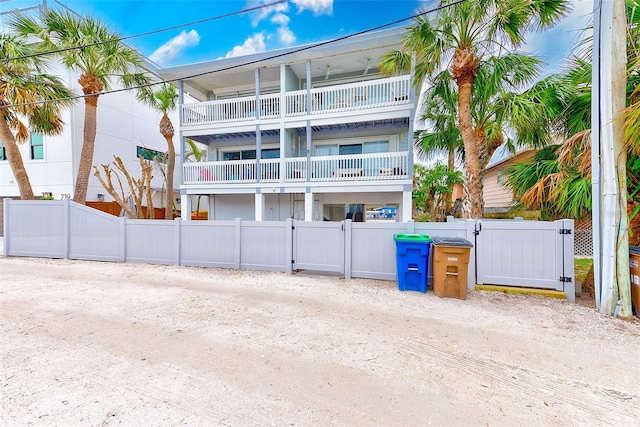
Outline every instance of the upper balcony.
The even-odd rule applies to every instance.
[[[308,159],[304,157],[273,159],[224,161],[189,163],[183,165],[184,184],[211,187],[212,184],[217,187],[228,185],[244,184],[301,183],[326,183],[366,181],[370,182],[381,181],[409,180],[408,170],[409,166],[408,152],[390,152],[384,153],[330,156],[313,156]]]
[[[285,118],[312,116],[316,117],[325,115],[366,110],[370,111],[392,107],[410,105],[410,76],[407,75],[332,86],[285,92],[284,97],[280,93],[256,96],[249,96],[187,104],[182,106],[183,128],[187,128],[205,125],[217,125],[265,120],[280,119],[284,114]]]

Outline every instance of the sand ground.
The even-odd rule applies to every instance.
[[[204,268],[0,257],[0,304],[1,404],[0,425],[130,425],[134,426],[213,425],[249,426],[264,425],[443,426],[640,425],[640,322],[608,318],[587,307],[549,298],[471,291],[467,300],[437,298],[433,293],[399,292],[394,282]]]

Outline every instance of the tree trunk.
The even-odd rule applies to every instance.
[[[448,188],[448,197],[446,203],[445,208],[446,216],[450,213],[452,206],[453,201],[452,199],[454,184],[451,184]],[[448,154],[448,171],[452,173],[455,169],[455,149],[449,149]]]
[[[174,144],[173,143],[174,129],[168,116],[165,114],[161,120],[160,125],[160,131],[166,140],[168,149],[167,154],[166,189],[165,219],[172,220],[174,215],[173,202],[173,186],[175,167],[175,160],[176,156]]]
[[[470,74],[465,74],[456,80],[459,91],[458,105],[459,117],[459,124],[465,151],[466,169],[464,179],[465,184],[464,188],[468,210],[467,214],[469,218],[482,218],[483,213],[482,174],[482,169],[479,156],[478,143],[474,133],[471,110],[471,94],[474,76]]]
[[[97,109],[97,105],[91,105],[86,97],[85,108],[83,143],[76,181],[74,196],[73,200],[78,203],[85,204],[87,195],[89,178],[93,162],[93,157],[95,144]]]
[[[85,112],[83,132],[83,143],[76,181],[74,196],[73,200],[78,203],[85,204],[87,195],[89,179],[92,167],[96,132],[97,107],[99,94],[104,88],[97,76],[85,74],[82,74],[78,81],[82,88],[85,95],[92,95],[84,98],[85,102]]]
[[[22,200],[33,200],[34,198],[33,190],[28,177],[20,151],[14,136],[5,120],[0,117],[0,138],[4,146],[7,159],[9,163],[15,179],[18,185],[20,196]]]

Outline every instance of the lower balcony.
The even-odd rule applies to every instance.
[[[384,153],[310,157],[309,162],[306,157],[279,159],[263,159],[259,161],[259,174],[257,160],[242,160],[192,163],[184,164],[184,184],[189,185],[245,184],[258,183],[276,183],[337,182],[397,180],[409,178],[408,173],[409,160],[407,152]]]

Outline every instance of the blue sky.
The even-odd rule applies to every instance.
[[[132,39],[127,42],[138,48],[143,54],[161,65],[170,66],[209,60],[227,56],[235,56],[328,39],[360,31],[410,16],[418,12],[420,8],[432,6],[436,1],[400,0],[292,0],[288,3],[257,12],[234,16],[149,36]],[[270,3],[275,0],[59,0],[65,5],[80,14],[90,14],[102,20],[124,37],[230,13],[265,3]],[[527,44],[520,50],[541,56],[549,65],[546,72],[557,71],[562,57],[568,52],[577,34],[576,30],[586,25],[593,6],[592,0],[575,0],[574,12],[555,28],[542,34],[530,34]],[[39,0],[11,0],[0,2],[1,11],[29,5],[39,4]],[[50,5],[59,7],[57,0],[47,0]]]

